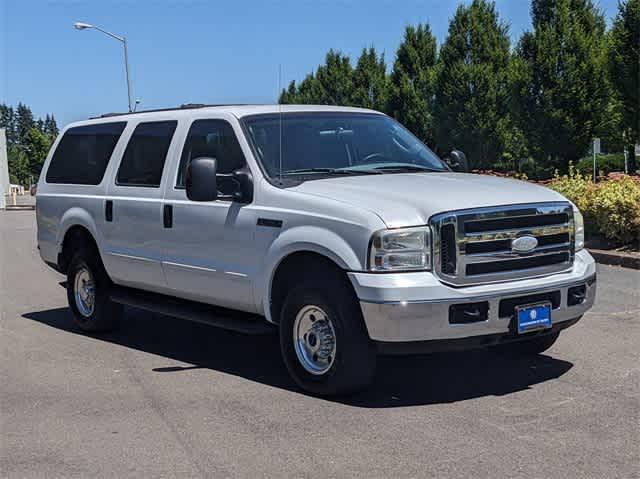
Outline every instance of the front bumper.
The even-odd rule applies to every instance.
[[[556,298],[552,313],[552,323],[556,325],[579,318],[592,307],[596,292],[596,270],[595,261],[585,249],[577,253],[571,270],[549,276],[501,283],[456,288],[443,284],[431,272],[377,274],[371,273],[348,273],[358,296],[369,336],[373,341],[388,343],[396,342],[400,343],[439,340],[452,340],[482,336],[513,334],[513,312],[505,313],[504,304],[500,315],[500,301],[535,295],[551,294]],[[453,325],[450,316],[451,306],[487,302],[488,310],[486,320]],[[569,288],[585,285],[585,297],[581,303],[569,306]]]

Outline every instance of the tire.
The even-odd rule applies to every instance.
[[[117,326],[122,315],[123,309],[122,305],[114,303],[109,299],[109,290],[111,283],[96,251],[90,248],[82,248],[74,254],[67,270],[67,297],[75,322],[80,329],[86,332],[105,332],[113,330]],[[93,294],[86,292],[93,289]]]
[[[312,282],[307,280],[295,287],[287,294],[282,307],[279,328],[281,352],[288,371],[298,386],[305,391],[318,396],[346,395],[364,389],[373,381],[376,365],[376,349],[367,332],[359,305],[348,281],[340,272],[328,270],[320,274],[314,273]],[[316,352],[312,351],[315,346]]]
[[[542,353],[550,348],[557,340],[560,333],[556,331],[556,333],[549,334],[537,337],[532,339],[505,344],[492,347],[493,350],[499,353],[506,354],[513,356],[532,356]]]

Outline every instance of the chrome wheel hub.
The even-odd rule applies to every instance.
[[[335,359],[336,347],[336,337],[334,328],[330,318],[320,307],[309,305],[302,308],[298,313],[295,320],[293,331],[294,348],[299,361],[306,371],[315,375],[325,374],[331,367]]]
[[[74,282],[74,296],[76,305],[79,311],[83,316],[88,317],[93,314],[95,301],[95,286],[93,278],[90,271],[86,268],[82,268],[77,271]]]

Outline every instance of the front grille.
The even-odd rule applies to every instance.
[[[461,210],[434,216],[431,221],[434,234],[434,262],[436,274],[444,281],[453,285],[482,284],[544,275],[566,270],[572,266],[574,251],[574,228],[572,207],[569,203],[559,202]],[[512,241],[524,235],[535,237],[538,245],[531,251],[524,253],[512,250]]]

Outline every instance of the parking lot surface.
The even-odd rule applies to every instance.
[[[0,476],[13,478],[48,477],[480,477],[566,478],[640,477],[640,272],[599,265],[597,306],[575,326],[564,332],[551,350],[537,358],[510,360],[481,351],[398,358],[381,358],[374,387],[354,397],[329,400],[311,397],[300,392],[288,377],[274,336],[247,336],[127,308],[120,331],[102,336],[86,336],[72,325],[64,291],[59,284],[64,278],[44,265],[38,257],[35,239],[35,217],[32,211],[0,212]]]

